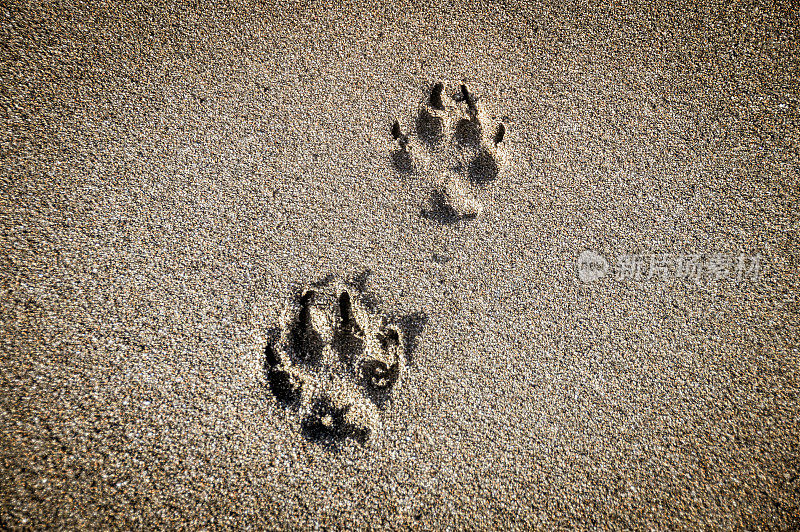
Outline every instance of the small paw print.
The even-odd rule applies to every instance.
[[[477,97],[466,84],[461,84],[457,92],[451,97],[445,95],[444,83],[436,83],[418,113],[412,133],[404,133],[399,121],[393,121],[391,132],[395,145],[392,154],[393,165],[401,173],[427,175],[433,186],[433,191],[427,208],[421,212],[424,217],[444,223],[451,223],[479,216],[483,211],[483,205],[475,195],[476,190],[484,187],[498,177],[506,165],[507,156],[504,143],[506,128],[502,122],[492,129],[486,125],[491,122],[483,111]]]

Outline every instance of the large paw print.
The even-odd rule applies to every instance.
[[[340,281],[324,281],[306,289],[288,302],[282,317],[280,331],[266,347],[266,372],[270,389],[279,402],[299,412],[302,432],[309,438],[334,442],[350,438],[362,443],[368,441],[379,424],[379,413],[402,381],[406,364],[406,339],[399,326],[389,323],[384,315],[372,312],[360,292],[353,284]]]
[[[461,84],[455,95],[448,97],[443,83],[436,83],[416,117],[413,132],[406,134],[397,119],[392,125],[391,134],[397,144],[391,156],[396,169],[402,173],[428,175],[434,188],[428,208],[422,211],[423,216],[444,223],[449,223],[476,217],[482,213],[483,206],[474,193],[498,177],[505,165],[506,157],[504,140],[506,129],[502,122],[490,131],[487,125],[490,121],[482,109],[477,98],[466,84]]]

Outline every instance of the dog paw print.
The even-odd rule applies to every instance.
[[[363,444],[370,439],[380,424],[380,413],[402,382],[406,367],[406,338],[400,326],[389,322],[386,316],[371,310],[372,305],[353,284],[341,281],[324,281],[306,289],[288,301],[282,316],[280,327],[266,347],[265,367],[270,391],[280,403],[298,412],[302,433],[311,439],[335,442],[350,438]]]
[[[421,211],[424,217],[444,223],[450,223],[479,216],[483,211],[483,205],[476,196],[476,191],[494,181],[503,170],[507,159],[504,140],[506,128],[502,122],[492,127],[476,96],[466,84],[461,84],[454,96],[447,96],[444,83],[436,83],[418,113],[411,132],[406,134],[397,119],[390,130],[395,143],[392,158],[395,168],[401,173],[427,175],[433,187],[429,205]]]

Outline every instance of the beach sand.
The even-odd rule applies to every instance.
[[[0,183],[0,282],[0,521],[4,528],[474,528],[793,529],[798,526],[800,481],[798,278],[800,95],[798,10],[788,2],[609,7],[595,2],[418,4],[401,7],[243,4],[239,7],[11,3],[2,6]],[[312,438],[302,430],[302,412],[275,399],[264,355],[294,293],[327,277],[359,280],[376,313],[402,320],[407,359],[392,400],[380,406],[368,440]],[[393,121],[412,138],[417,115],[437,81],[450,99],[465,82],[478,98],[487,133],[505,124],[499,175],[485,183],[466,182],[444,193],[471,195],[450,220],[424,215],[446,172],[464,173],[445,152],[414,146],[424,164],[412,172],[394,165]],[[616,257],[634,255],[761,257],[761,270],[740,280],[626,277]],[[579,280],[577,258],[586,249],[606,257],[613,271],[592,283]],[[457,217],[462,207],[479,213],[471,219]]]

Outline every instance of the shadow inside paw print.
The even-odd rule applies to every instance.
[[[468,171],[469,179],[476,184],[483,185],[495,179],[499,172],[499,168],[497,159],[491,151],[485,148],[480,148],[476,156],[470,161]]]
[[[445,225],[453,224],[463,219],[467,219],[474,218],[474,215],[461,215],[452,204],[453,203],[442,190],[433,190],[431,194],[429,205],[422,208],[420,213],[422,217],[439,223]]]
[[[500,122],[489,134],[489,119],[482,110],[478,97],[465,84],[461,84],[457,92],[451,97],[447,96],[444,83],[435,83],[418,114],[412,132],[404,133],[399,121],[395,120],[391,128],[391,135],[395,142],[392,158],[395,168],[402,173],[428,175],[435,189],[429,200],[429,205],[421,210],[422,217],[444,224],[448,224],[477,217],[483,212],[483,206],[470,189],[470,185],[479,188],[484,187],[498,177],[505,165],[505,144],[506,126]]]
[[[373,311],[373,306],[357,287],[359,278],[355,283],[331,280],[316,283],[289,300],[282,317],[280,329],[273,332],[265,350],[265,370],[270,390],[279,403],[300,413],[301,432],[310,439],[334,443],[347,438],[365,444],[379,426],[380,412],[391,398],[402,381],[406,366],[407,348],[403,328],[391,322],[382,314]],[[397,321],[401,324],[420,323],[407,317]],[[418,327],[411,327],[412,341],[419,333]]]
[[[301,422],[301,431],[306,438],[318,441],[338,441],[350,438],[362,444],[366,443],[370,438],[372,427],[362,425],[349,419],[348,415],[351,405],[337,406],[329,397],[321,396],[312,403],[308,412]]]
[[[441,82],[434,85],[428,101],[428,105],[423,107],[418,114],[416,121],[416,130],[418,137],[431,147],[435,147],[443,141],[445,136],[445,121],[446,117],[441,115],[447,110],[443,100],[444,85]],[[399,129],[399,123],[395,122],[395,123]]]

